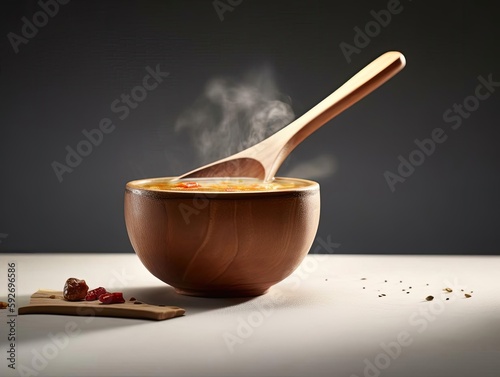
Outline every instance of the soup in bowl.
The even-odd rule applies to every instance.
[[[309,251],[317,231],[320,213],[319,184],[312,181],[293,178],[275,178],[271,183],[245,178],[204,178],[184,180],[167,177],[132,181],[126,184],[124,208],[126,227],[132,246],[144,266],[156,277],[175,288],[178,293],[189,295],[209,297],[224,297],[253,296],[263,294],[273,285],[287,277],[297,268]]]

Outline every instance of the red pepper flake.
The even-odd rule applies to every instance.
[[[199,183],[192,181],[188,181],[190,182],[181,182],[175,185],[175,187],[184,188],[190,189],[202,187],[201,186]]]

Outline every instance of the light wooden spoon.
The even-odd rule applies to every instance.
[[[233,155],[209,164],[184,174],[177,178],[214,177],[248,177],[266,180],[272,180],[277,171],[290,152],[300,143],[315,131],[330,120],[360,100],[391,78],[405,66],[405,57],[399,52],[391,51],[382,55],[369,64],[334,92],[310,110],[284,128],[257,144]]]

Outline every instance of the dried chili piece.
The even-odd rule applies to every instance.
[[[85,298],[86,301],[92,301],[96,300],[102,295],[106,293],[107,293],[106,289],[102,287],[98,287],[89,291],[88,292]]]
[[[109,292],[104,294],[99,297],[99,301],[104,304],[124,303],[125,301],[122,292],[117,292],[109,293]]]

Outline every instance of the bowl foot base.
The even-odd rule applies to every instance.
[[[174,288],[177,293],[183,295],[200,297],[215,298],[227,298],[248,297],[257,296],[265,294],[270,288],[237,289],[227,290],[198,290],[194,289]]]

